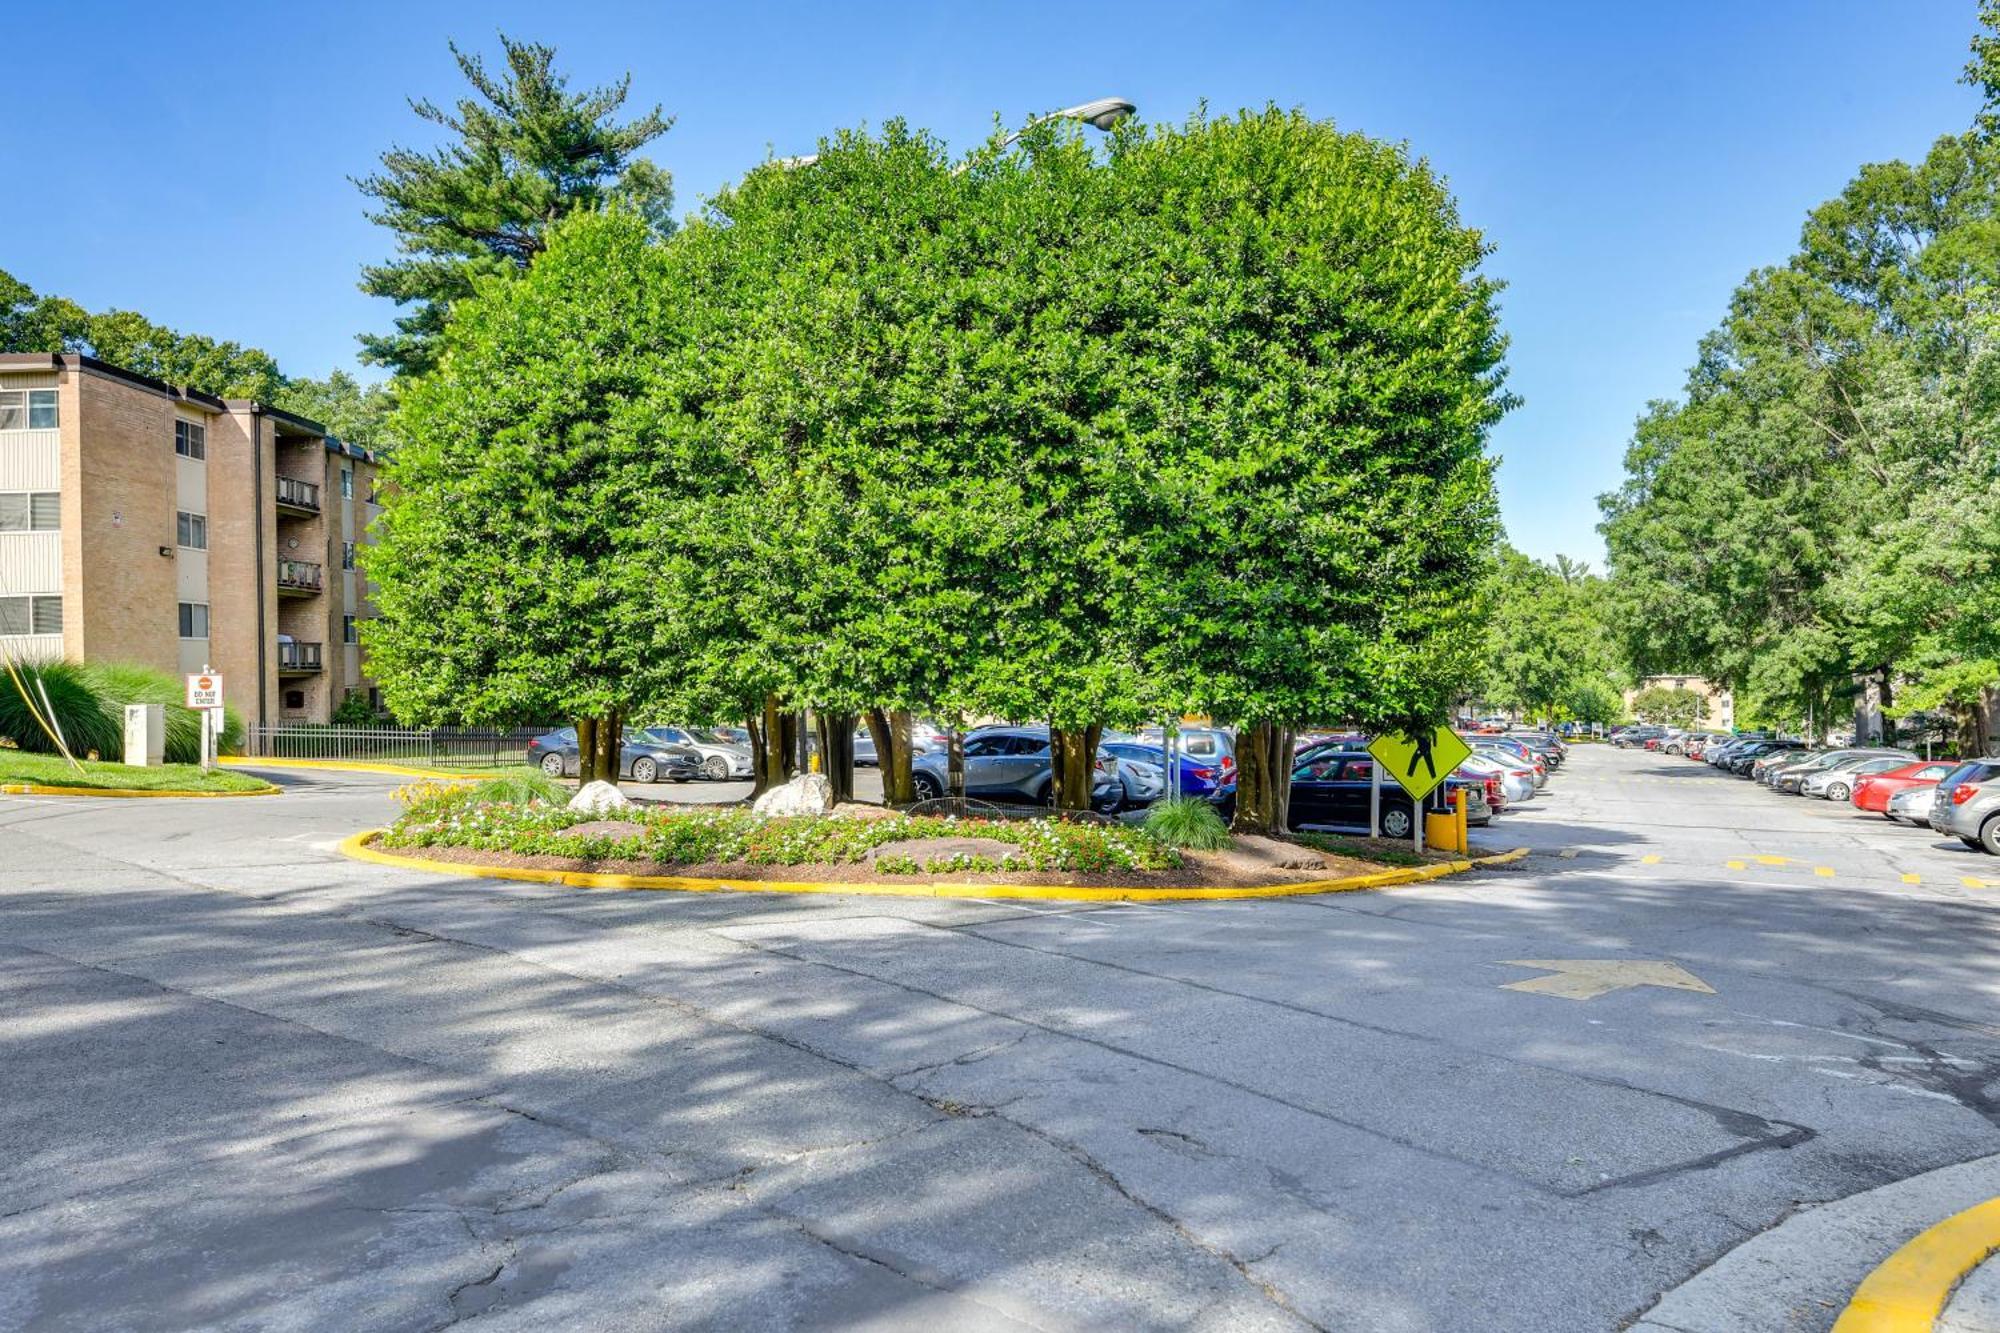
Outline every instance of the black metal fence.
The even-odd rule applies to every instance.
[[[498,768],[524,764],[528,742],[555,729],[548,726],[510,729],[361,727],[299,724],[246,727],[243,750],[247,757],[331,760],[364,760],[440,768]]]

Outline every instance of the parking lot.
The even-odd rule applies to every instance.
[[[340,859],[339,838],[387,819],[392,779],[288,774],[279,800],[182,802],[0,797],[0,969],[8,1076],[0,1093],[0,1328],[435,1328],[476,1315],[495,1327],[1303,1327],[1407,1331],[1622,1328],[1727,1252],[1802,1208],[1994,1152],[1999,1102],[2000,862],[1933,835],[1761,790],[1688,760],[1579,746],[1542,795],[1477,838],[1536,851],[1517,866],[1385,892],[1241,903],[1102,905],[584,891],[423,875]],[[1877,1254],[1860,1224],[1837,1245],[1765,1273],[1721,1328],[1825,1328]],[[718,783],[659,794],[721,796]]]

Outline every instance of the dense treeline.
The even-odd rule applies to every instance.
[[[372,449],[391,444],[387,423],[394,404],[390,390],[380,385],[363,386],[345,371],[335,370],[325,379],[295,378],[283,374],[274,358],[260,349],[175,330],[128,309],[90,312],[68,298],[38,293],[12,275],[0,269],[0,352],[69,352],[86,354],[126,369],[219,396],[255,399],[319,422],[342,439]]]
[[[2000,675],[2000,230],[2000,147],[1992,117],[2000,101],[2000,6],[1988,5],[1967,80],[1985,87],[1988,109],[1974,130],[1940,139],[1921,162],[1873,164],[1806,219],[1799,250],[1786,264],[1753,273],[1735,293],[1723,324],[1703,341],[1683,399],[1653,404],[1637,424],[1622,488],[1602,500],[1616,628],[1634,674],[1702,673],[1739,691],[1739,714],[1791,723],[1845,712],[1860,678],[1885,691],[1890,714],[1942,708],[1960,720],[1961,745],[1978,746],[1979,702]]]
[[[1607,582],[1581,562],[1559,554],[1553,562],[1537,561],[1502,542],[1490,588],[1491,613],[1483,701],[1532,719],[1610,724],[1623,716],[1622,692],[1629,682],[1608,623],[1609,601]]]
[[[843,737],[859,719],[875,728],[891,796],[907,789],[907,716],[1046,719],[1055,734],[1059,801],[1085,805],[1096,732],[1191,709],[1241,725],[1241,822],[1281,825],[1293,725],[1325,717],[1387,725],[1435,722],[1476,683],[1483,663],[1482,585],[1498,526],[1485,433],[1505,409],[1494,285],[1477,273],[1485,248],[1434,175],[1400,149],[1274,110],[1147,131],[1126,126],[1099,157],[1074,130],[1047,124],[960,161],[904,126],[836,136],[807,164],[762,166],[672,234],[616,203],[558,222],[525,272],[456,302],[435,343],[436,371],[406,383],[389,501],[367,569],[380,587],[370,658],[399,717],[566,718],[605,738],[633,711],[757,720],[762,783],[783,778],[797,713],[815,710],[839,787]]]

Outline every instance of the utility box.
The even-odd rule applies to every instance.
[[[164,706],[159,704],[127,704],[124,709],[124,762],[131,766],[158,766],[164,761],[165,721]]]

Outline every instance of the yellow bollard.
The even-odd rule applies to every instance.
[[[1457,817],[1449,811],[1425,811],[1425,843],[1428,848],[1438,851],[1457,851],[1462,850],[1454,845],[1457,829]]]
[[[1469,802],[1466,792],[1461,791],[1454,794],[1456,821],[1457,850],[1462,855],[1469,854],[1469,840],[1467,806]]]

